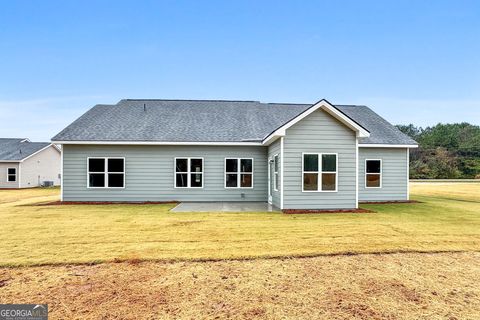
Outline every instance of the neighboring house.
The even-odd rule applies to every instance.
[[[27,139],[21,138],[0,138],[0,188],[21,188],[36,187],[44,185],[46,181],[51,181],[55,185],[60,185],[61,154],[59,149],[51,143],[45,142],[31,142]]]
[[[152,201],[267,201],[282,209],[357,209],[359,201],[400,201],[409,199],[408,178],[409,148],[417,148],[417,143],[365,106],[334,106],[324,99],[312,105],[302,104],[264,103],[252,101],[158,100],[122,100],[115,105],[97,105],[91,109],[54,137],[52,142],[62,145],[63,172],[62,201],[129,201],[133,202]]]

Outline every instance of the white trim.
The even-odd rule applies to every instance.
[[[319,192],[326,193],[338,192],[338,175],[339,171],[338,164],[338,153],[329,153],[331,152],[324,153],[306,152],[302,152],[302,170],[301,175],[302,173],[301,181],[302,179],[302,184],[301,189],[302,193],[315,193]],[[304,170],[304,155],[318,155],[318,171],[314,171],[306,172]],[[336,155],[336,172],[330,171],[323,171],[322,164],[322,155]],[[318,175],[317,180],[317,190],[304,190],[304,173],[315,173]],[[335,173],[335,190],[322,190],[322,173]]]
[[[269,145],[279,137],[285,136],[286,130],[292,126],[320,108],[338,120],[351,129],[357,133],[357,137],[369,137],[370,133],[365,129],[345,115],[324,99],[322,99],[303,112],[264,138],[262,143],[265,145]]]
[[[364,181],[365,185],[365,189],[380,189],[382,188],[383,178],[383,163],[382,159],[365,159]],[[367,161],[380,161],[380,172],[378,173],[367,173]],[[380,177],[380,186],[378,187],[368,187],[367,184],[367,175],[379,175]]]
[[[55,144],[51,143],[51,147],[52,146],[59,152],[61,152],[61,148]]]
[[[204,182],[205,176],[204,174],[205,162],[203,157],[199,157],[194,156],[190,157],[175,157],[174,160],[174,175],[173,184],[175,189],[203,189],[204,187]],[[191,172],[191,160],[194,159],[201,159],[202,161],[202,171],[200,172]],[[177,187],[176,184],[176,175],[179,174],[187,174],[187,186],[185,187]],[[176,165],[177,159],[186,159],[187,161],[187,171],[185,172],[177,172],[176,169]],[[201,174],[202,176],[202,183],[200,187],[192,187],[191,184],[191,174]]]
[[[280,165],[280,209],[283,210],[284,206],[284,158],[285,160],[284,153],[284,137],[281,137],[280,140]]]
[[[9,183],[17,182],[18,180],[18,176],[17,178],[18,172],[18,168],[16,167],[7,167],[6,176],[6,182]],[[10,169],[14,169],[15,171],[15,173],[14,174],[10,174],[9,171]],[[10,176],[14,176],[15,178],[15,180],[11,181],[9,179]]]
[[[277,188],[277,182],[280,183],[278,180],[279,172],[280,169],[278,163],[279,155],[278,153],[273,156],[274,165],[273,166],[273,177],[274,175],[273,181],[273,185],[274,191],[279,191],[279,188]],[[277,169],[277,171],[274,170]]]
[[[254,158],[240,157],[225,157],[224,160],[224,189],[253,189],[254,187]],[[235,187],[227,187],[226,182],[226,175],[228,174],[236,174],[237,176],[237,186]],[[226,163],[227,159],[236,160],[237,160],[237,172],[227,172],[226,169]],[[241,187],[241,174],[251,174],[252,177],[251,182],[251,187]],[[252,171],[250,172],[241,172],[241,160],[251,160],[252,162]]]
[[[410,193],[409,176],[409,166],[410,168],[409,161],[410,158],[409,153],[409,148],[406,149],[407,163],[407,172],[406,176],[407,182],[407,201],[411,200],[410,199]]]
[[[355,198],[356,204],[356,209],[360,208],[359,207],[359,153],[358,138],[356,138],[356,142],[355,151],[356,153],[355,158],[356,156],[355,165],[355,172],[356,178],[355,176],[355,181],[356,187],[355,185],[356,195],[356,200]]]
[[[18,188],[21,188],[21,163],[22,165],[21,161],[18,165]]]
[[[85,145],[187,145],[224,146],[263,146],[262,142],[197,142],[199,141],[191,142],[170,142],[148,141],[62,141],[52,141],[52,143],[66,145],[76,145],[80,144]]]
[[[408,145],[390,144],[359,144],[359,147],[368,148],[418,148],[418,145]]]
[[[125,157],[118,157],[114,156],[110,157],[94,156],[90,157],[87,157],[87,189],[125,189],[126,185],[126,162]],[[111,159],[123,159],[123,187],[108,187],[108,175],[111,174],[122,174],[122,172],[109,172],[108,169],[108,160]],[[104,159],[104,166],[105,164],[104,172],[90,172],[89,169],[89,159]],[[89,182],[89,178],[90,174],[105,174],[104,181],[105,186],[103,187],[90,187]]]
[[[61,159],[60,178],[60,186],[61,190],[60,199],[62,202],[64,199],[64,187],[63,180],[64,162],[64,155],[63,148],[61,148],[60,151],[61,155]]]

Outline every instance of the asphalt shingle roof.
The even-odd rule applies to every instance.
[[[310,107],[310,104],[261,103],[257,101],[179,100],[133,100],[127,99],[113,105],[96,105],[54,137],[52,141],[126,141],[185,142],[234,142],[261,141],[272,132]],[[335,106],[342,112],[365,128],[371,133],[371,137],[363,139],[360,143],[417,144],[367,107],[363,106]]]
[[[366,138],[360,138],[359,143],[362,144],[387,144],[410,145],[416,145],[417,142],[399,130],[383,118],[366,106],[359,106],[337,105],[336,108],[355,121],[370,132],[370,137]]]
[[[31,142],[24,138],[0,138],[0,161],[20,161],[47,146],[51,144],[48,142]]]

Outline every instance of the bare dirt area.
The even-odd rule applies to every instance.
[[[239,260],[211,262],[128,262],[91,265],[78,265],[0,268],[0,303],[49,303],[50,319],[290,319],[480,319],[480,252],[454,253],[412,253],[323,256],[314,258]]]

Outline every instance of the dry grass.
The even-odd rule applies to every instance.
[[[4,190],[0,189],[0,204],[7,204],[8,206],[25,204],[32,203],[40,203],[45,202],[54,201],[59,199],[59,193],[60,189],[57,187],[53,188],[36,188],[17,190],[19,189],[12,189]]]
[[[278,213],[169,213],[170,205],[142,205],[37,206],[37,204],[58,199],[58,190],[44,190],[0,191],[0,218],[2,222],[0,237],[0,264],[4,266],[28,265],[24,267],[0,267],[0,303],[49,303],[50,319],[476,319],[480,318],[480,251],[480,218],[480,184],[412,184],[413,198],[422,202],[415,204],[367,205],[377,213],[361,214],[285,215]],[[307,258],[258,259],[259,257],[316,255],[348,252],[435,251],[471,250],[464,252],[338,255]],[[233,260],[198,262],[186,260],[201,259],[247,258],[255,260]],[[89,263],[110,260],[127,262],[80,265],[70,264],[81,262]],[[148,259],[159,260],[185,260],[177,262],[141,262]],[[31,266],[44,263],[61,265]]]
[[[480,203],[480,180],[474,182],[433,182],[411,183],[411,191],[414,196],[420,196],[432,198],[456,200],[473,201]]]
[[[52,319],[331,319],[480,319],[480,253],[446,253],[428,254],[406,253],[371,255],[337,256],[296,259],[279,259],[244,261],[153,263],[112,263],[90,266],[63,266],[12,268],[0,269],[0,302],[48,303]]]
[[[129,259],[150,260],[200,260],[241,258],[309,256],[352,252],[359,253],[411,251],[453,251],[480,250],[480,183],[439,185],[435,184],[416,184],[412,186],[413,197],[423,203],[409,204],[364,205],[376,213],[352,214],[291,215],[263,212],[241,213],[172,213],[168,211],[173,205],[99,205],[39,206],[35,204],[58,199],[58,189],[40,189],[0,191],[0,220],[2,224],[0,235],[0,266],[76,263],[90,263]]]

